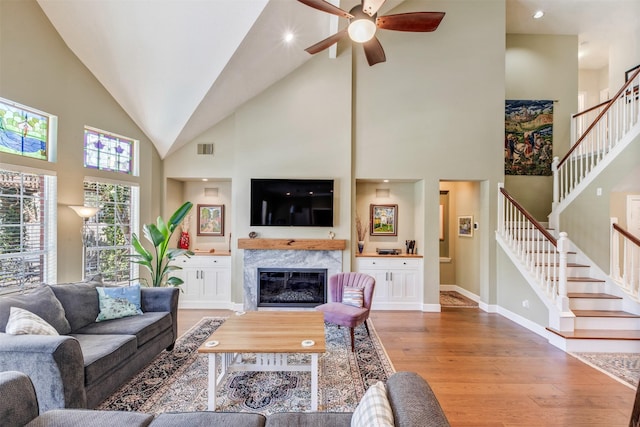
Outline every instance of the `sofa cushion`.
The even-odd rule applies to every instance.
[[[40,317],[26,310],[16,307],[10,307],[10,315],[6,327],[6,333],[14,335],[59,335],[54,328]]]
[[[108,373],[136,352],[137,348],[136,338],[132,335],[102,335],[72,334],[72,336],[77,339],[80,345],[84,361],[85,371],[85,384],[91,384],[101,377],[106,373]]]
[[[63,335],[67,334],[72,330],[65,316],[65,311],[59,300],[55,296],[49,286],[42,286],[26,293],[18,295],[3,296],[0,300],[0,332],[5,332],[7,323],[10,313],[10,307],[18,307],[26,310],[38,316],[55,328],[59,335]]]
[[[121,318],[142,314],[140,307],[140,285],[117,287],[96,287],[98,295],[100,311],[96,318],[96,322]]]
[[[116,411],[102,411],[90,410],[68,409],[57,409],[48,411],[29,423],[27,427],[40,427],[63,426],[67,427],[82,426],[113,426],[142,427],[148,426],[153,419],[153,415],[134,412]]]
[[[152,423],[152,427],[173,427],[178,426],[201,427],[215,426],[228,427],[253,426],[258,427],[265,426],[265,416],[255,413],[238,413],[216,412],[207,412],[165,413],[160,414]]]
[[[357,406],[352,416],[351,423],[351,427],[394,427],[394,422],[393,413],[387,396],[386,389],[383,383],[379,381],[369,388]]]
[[[96,289],[97,286],[102,286],[101,282],[95,281],[83,282],[53,285],[49,285],[53,292],[65,309],[66,317],[73,332],[91,323],[94,323],[99,311],[98,295]]]
[[[112,320],[96,323],[92,323],[74,332],[76,334],[107,335],[116,335],[120,334],[131,335],[136,335],[138,348],[166,330],[172,328],[172,317],[170,313],[164,312],[146,312],[141,315]]]
[[[328,426],[335,427],[349,427],[351,424],[352,413],[348,412],[287,412],[283,413],[275,413],[268,416],[266,424],[267,427],[324,427]]]

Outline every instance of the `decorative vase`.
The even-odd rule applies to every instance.
[[[364,241],[358,241],[358,252],[361,254],[363,252],[364,246]]]
[[[178,245],[179,248],[188,250],[189,249],[190,241],[190,237],[188,232],[185,231],[181,232],[181,233]]]

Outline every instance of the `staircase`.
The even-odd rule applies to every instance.
[[[537,221],[500,185],[499,192],[497,241],[548,308],[549,314],[547,337],[550,343],[568,352],[640,352],[640,300],[637,285],[632,287],[619,285],[618,280],[601,270],[578,248],[572,243],[566,233],[556,234],[554,229],[559,223],[560,213],[573,201],[614,158],[624,152],[625,147],[640,136],[640,108],[638,88],[640,81],[639,69],[610,102],[598,106],[593,123],[581,134],[575,136],[576,143],[562,160],[554,159],[554,196],[552,213],[549,217],[551,229]],[[575,135],[580,127],[574,124]]]
[[[616,283],[589,260],[569,239],[565,232],[556,238],[553,231],[538,222],[502,188],[500,188],[499,219],[499,228],[496,234],[497,241],[549,310],[547,339],[555,346],[569,352],[640,352],[640,313],[640,305],[629,297]]]

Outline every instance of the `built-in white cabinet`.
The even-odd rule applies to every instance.
[[[183,269],[173,271],[172,275],[180,278],[185,282],[180,286],[182,290],[179,297],[179,307],[190,309],[228,309],[231,305],[231,256],[197,255],[190,257],[182,256],[173,261],[172,265],[179,266]]]
[[[393,257],[356,257],[356,271],[372,275],[376,280],[372,309],[385,310],[422,310],[423,258]]]

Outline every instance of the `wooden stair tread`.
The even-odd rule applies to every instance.
[[[567,293],[568,298],[583,298],[604,299],[621,299],[623,298],[618,296],[602,293]]]
[[[566,339],[591,339],[614,340],[640,340],[640,330],[599,330],[579,329],[572,331],[559,331],[552,328],[545,328],[549,331]]]
[[[567,263],[567,267],[590,267],[589,265],[574,263]],[[536,263],[537,266],[542,266],[540,265],[548,266],[553,265],[557,266],[560,264],[558,263],[550,263],[542,262],[540,263]]]
[[[605,282],[605,280],[593,278],[591,277],[567,277],[567,281],[574,282],[588,282],[601,283]]]
[[[572,311],[576,317],[592,317],[615,318],[640,318],[640,315],[633,314],[624,311],[606,310],[572,310]]]

